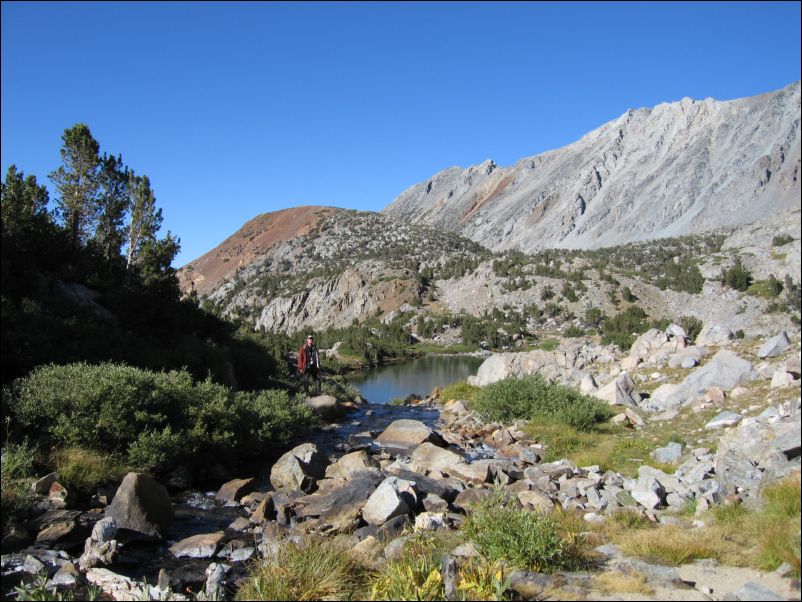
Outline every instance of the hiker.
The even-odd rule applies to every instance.
[[[316,394],[320,395],[321,390],[320,369],[318,350],[315,346],[313,336],[309,335],[298,353],[297,365],[298,369],[304,380],[304,386],[307,394],[309,394],[310,384],[310,379],[314,379],[315,383]]]

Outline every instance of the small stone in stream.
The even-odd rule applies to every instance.
[[[243,531],[250,527],[250,522],[248,518],[244,517],[239,517],[229,524],[227,528],[236,531]]]
[[[169,550],[176,558],[186,557],[195,558],[208,558],[213,557],[218,547],[225,536],[223,531],[196,535],[184,539],[171,546]]]

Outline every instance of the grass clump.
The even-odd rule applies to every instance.
[[[68,489],[83,492],[91,492],[101,485],[112,482],[119,482],[129,469],[118,456],[77,448],[66,448],[52,452],[50,459],[50,463],[59,475],[61,481]]]
[[[440,398],[444,401],[455,400],[466,400],[470,402],[474,401],[481,390],[480,388],[469,384],[465,381],[458,381],[443,388],[440,394]]]
[[[556,570],[568,566],[570,544],[559,534],[557,522],[549,515],[524,510],[516,507],[515,501],[499,492],[474,505],[463,527],[468,536],[491,561],[502,561],[517,567],[543,572]]]
[[[793,568],[796,577],[800,578],[801,537],[799,528],[801,515],[800,508],[800,472],[766,488],[763,493],[763,507],[756,512],[752,529],[758,537],[757,566],[764,570],[774,570],[784,562],[788,562]]]
[[[726,557],[719,537],[712,537],[712,532],[699,529],[691,530],[671,525],[662,527],[657,535],[653,529],[642,529],[628,532],[623,530],[622,535],[621,548],[626,554],[637,556],[649,561],[676,566],[687,563],[695,559],[714,558],[720,561],[724,561]]]
[[[21,443],[8,442],[3,450],[0,477],[1,477],[2,527],[3,534],[5,534],[6,526],[10,521],[22,518],[27,512],[33,501],[31,490],[34,474],[34,464],[36,456],[36,449],[25,440]]]
[[[236,600],[343,600],[364,598],[366,579],[365,571],[341,548],[329,541],[321,540],[308,540],[299,545],[289,542],[281,546],[275,559],[256,565],[251,574],[237,593]]]
[[[654,590],[648,583],[644,575],[638,572],[627,574],[617,571],[612,571],[603,573],[594,577],[593,581],[594,585],[607,594],[624,593],[631,593],[649,595],[653,594]]]
[[[486,421],[498,421],[508,423],[521,418],[532,420],[543,419],[548,422],[560,422],[570,426],[579,431],[590,431],[596,424],[608,420],[613,413],[606,404],[568,387],[549,383],[539,374],[519,378],[511,377],[483,387],[471,407]]]

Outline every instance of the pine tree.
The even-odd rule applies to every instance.
[[[139,259],[143,245],[147,242],[155,241],[157,233],[162,223],[162,210],[155,207],[155,198],[148,176],[136,176],[131,172],[129,180],[130,209],[131,213],[128,231],[128,245],[126,267],[130,270],[133,264]]]
[[[2,207],[2,234],[4,239],[8,237],[19,238],[30,235],[32,229],[40,222],[49,222],[50,218],[47,209],[49,197],[46,187],[37,183],[36,177],[32,175],[27,177],[12,164],[8,170],[5,182],[0,183],[0,207]]]
[[[58,214],[67,229],[73,246],[77,246],[86,241],[93,230],[100,211],[98,195],[100,187],[100,168],[99,145],[85,124],[80,123],[65,130],[62,137],[63,143],[61,154],[63,165],[49,175],[59,194],[56,200]]]
[[[120,156],[115,157],[104,155],[100,161],[99,181],[100,185],[99,199],[99,214],[93,240],[105,258],[111,260],[119,257],[126,237],[124,224],[129,204],[129,184],[130,170],[124,165]]]

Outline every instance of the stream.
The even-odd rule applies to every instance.
[[[304,442],[313,442],[327,457],[340,456],[353,446],[373,445],[372,438],[382,432],[391,422],[401,419],[414,419],[434,428],[439,417],[439,410],[423,406],[392,405],[394,399],[404,399],[411,393],[425,398],[435,387],[447,385],[462,380],[475,373],[485,358],[469,356],[426,356],[404,363],[385,366],[347,376],[347,380],[359,389],[362,396],[367,402],[345,416],[340,422],[327,424],[301,436],[289,445],[287,449]],[[132,577],[153,579],[159,567],[164,567],[172,574],[186,572],[203,572],[210,560],[173,559],[167,548],[174,543],[192,535],[223,530],[235,519],[247,514],[242,508],[221,506],[213,500],[217,489],[205,491],[189,490],[173,496],[174,518],[169,539],[155,555],[152,546],[138,550],[130,548],[118,561],[116,569]],[[238,477],[256,476],[258,490],[271,490],[269,479],[270,463],[266,462],[260,469],[255,469],[252,474],[234,475]]]

